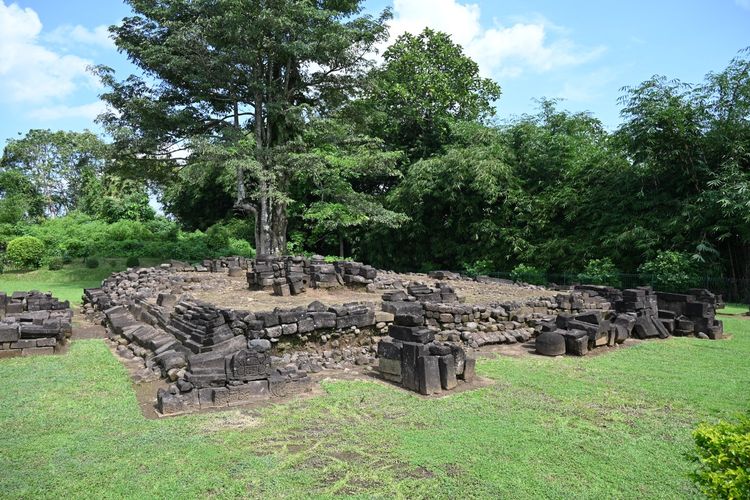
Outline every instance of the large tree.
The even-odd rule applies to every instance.
[[[288,156],[299,146],[298,138],[310,117],[339,105],[356,86],[361,71],[367,64],[366,56],[386,35],[387,11],[377,18],[361,14],[361,0],[126,0],[136,14],[110,29],[117,45],[145,74],[117,82],[112,70],[100,66],[99,73],[109,91],[102,96],[115,109],[101,118],[113,132],[120,150],[138,158],[150,177],[172,176],[182,163],[165,161],[179,150],[201,150],[203,162],[220,147],[235,167],[235,209],[254,217],[257,253],[278,254],[286,249],[288,189],[292,173]]]
[[[499,85],[490,79],[481,77],[477,63],[465,54],[461,46],[453,42],[448,34],[427,28],[418,35],[407,33],[400,36],[384,53],[384,63],[370,75],[367,97],[363,102],[371,111],[363,115],[369,120],[372,133],[384,138],[387,143],[406,152],[411,159],[425,158],[443,149],[450,141],[451,124],[455,121],[481,121],[495,114],[494,102],[501,94]]]
[[[45,214],[52,216],[62,215],[77,207],[83,195],[84,177],[89,173],[99,175],[103,172],[108,155],[107,146],[94,134],[88,131],[80,132],[57,131],[34,129],[21,138],[8,140],[0,160],[0,172],[16,172],[26,177],[43,201]]]

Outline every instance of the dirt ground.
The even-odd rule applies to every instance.
[[[200,283],[190,283],[195,289],[185,291],[195,298],[227,308],[251,311],[271,310],[275,308],[289,308],[307,305],[317,299],[327,305],[361,301],[370,302],[379,302],[383,291],[369,293],[363,288],[307,289],[302,295],[283,297],[274,296],[269,290],[249,290],[245,277],[231,277],[216,273],[197,275],[200,279]],[[446,282],[455,289],[459,297],[467,304],[486,304],[509,301],[521,301],[543,297],[554,297],[558,292],[542,289],[535,289],[496,283],[480,283],[472,281],[456,280]],[[425,275],[413,274],[389,274],[385,278],[401,281],[404,285],[410,281],[417,281],[433,286],[437,281]],[[185,278],[194,278],[197,273],[184,273]]]

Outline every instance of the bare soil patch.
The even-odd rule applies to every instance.
[[[211,303],[221,307],[240,310],[257,311],[306,306],[311,302],[318,300],[328,305],[362,301],[369,302],[377,302],[381,300],[382,291],[368,292],[363,288],[308,289],[300,295],[283,297],[273,295],[270,290],[250,290],[245,277],[231,277],[217,273],[198,274],[194,273],[182,273],[188,279],[199,278],[198,282],[186,283],[194,289],[184,291],[196,299]],[[556,296],[559,292],[537,288],[532,288],[496,283],[481,283],[465,280],[457,280],[446,282],[455,289],[459,297],[467,304],[487,305],[493,303],[530,300]],[[423,274],[404,274],[388,273],[384,279],[401,281],[405,285],[411,281],[421,282],[432,286],[438,281]]]

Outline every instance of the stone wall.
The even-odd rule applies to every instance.
[[[58,353],[63,349],[72,333],[71,323],[73,312],[70,308],[68,301],[62,302],[55,298],[50,293],[32,292],[15,292],[11,295],[0,292],[0,358],[33,355]]]

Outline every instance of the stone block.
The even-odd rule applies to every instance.
[[[565,354],[566,346],[565,338],[557,332],[546,332],[541,334],[536,338],[535,343],[536,352],[543,355],[550,356],[556,356]]]
[[[456,344],[451,344],[451,348],[452,354],[454,358],[454,365],[456,374],[459,376],[463,374],[466,359],[466,355],[464,349],[460,346]]]
[[[401,343],[394,342],[388,338],[381,340],[378,344],[377,353],[379,358],[383,358],[395,360],[400,360],[402,347]]]
[[[383,378],[398,383],[402,383],[401,360],[399,359],[390,359],[382,357],[378,359],[378,369]]]
[[[424,395],[428,395],[440,393],[442,390],[439,363],[439,358],[435,356],[422,356],[417,359],[417,370],[418,376],[419,392]]]
[[[40,338],[42,339],[37,339],[36,343],[37,347],[55,347],[57,344],[57,339],[55,338]]]
[[[13,323],[11,324],[0,324],[0,342],[14,342],[18,341],[20,337],[18,323]]]
[[[583,356],[588,353],[588,349],[589,337],[586,331],[579,330],[564,330],[562,334],[565,341],[565,353],[570,355]]]
[[[461,378],[467,383],[473,382],[475,375],[475,370],[476,362],[475,358],[466,357],[464,366],[464,370],[460,378]]]
[[[394,321],[395,324],[401,326],[413,327],[414,326],[424,326],[424,315],[415,313],[399,313],[395,314]]]
[[[309,314],[312,318],[316,329],[330,329],[336,327],[336,314],[332,312],[313,312]]]
[[[16,342],[11,343],[11,349],[23,349],[32,348],[36,347],[36,340],[30,339],[26,339],[28,340],[20,340]]]
[[[402,385],[409,390],[419,391],[419,380],[417,370],[417,360],[427,354],[427,348],[423,343],[403,342],[401,354],[401,365]]]
[[[440,381],[442,389],[447,390],[451,390],[455,388],[457,384],[456,376],[455,363],[454,357],[451,355],[446,355],[438,357],[439,370],[440,374]]]
[[[390,325],[388,329],[389,335],[395,339],[407,342],[413,342],[425,344],[434,341],[434,333],[426,328],[420,327],[413,327],[394,325]]]
[[[21,356],[22,350],[18,349],[12,349],[8,350],[0,350],[0,359],[10,358],[17,357]]]
[[[228,399],[230,404],[235,403],[241,403],[252,399],[268,397],[270,396],[268,381],[269,380],[263,379],[248,382],[240,385],[232,385],[228,386],[229,395]]]

